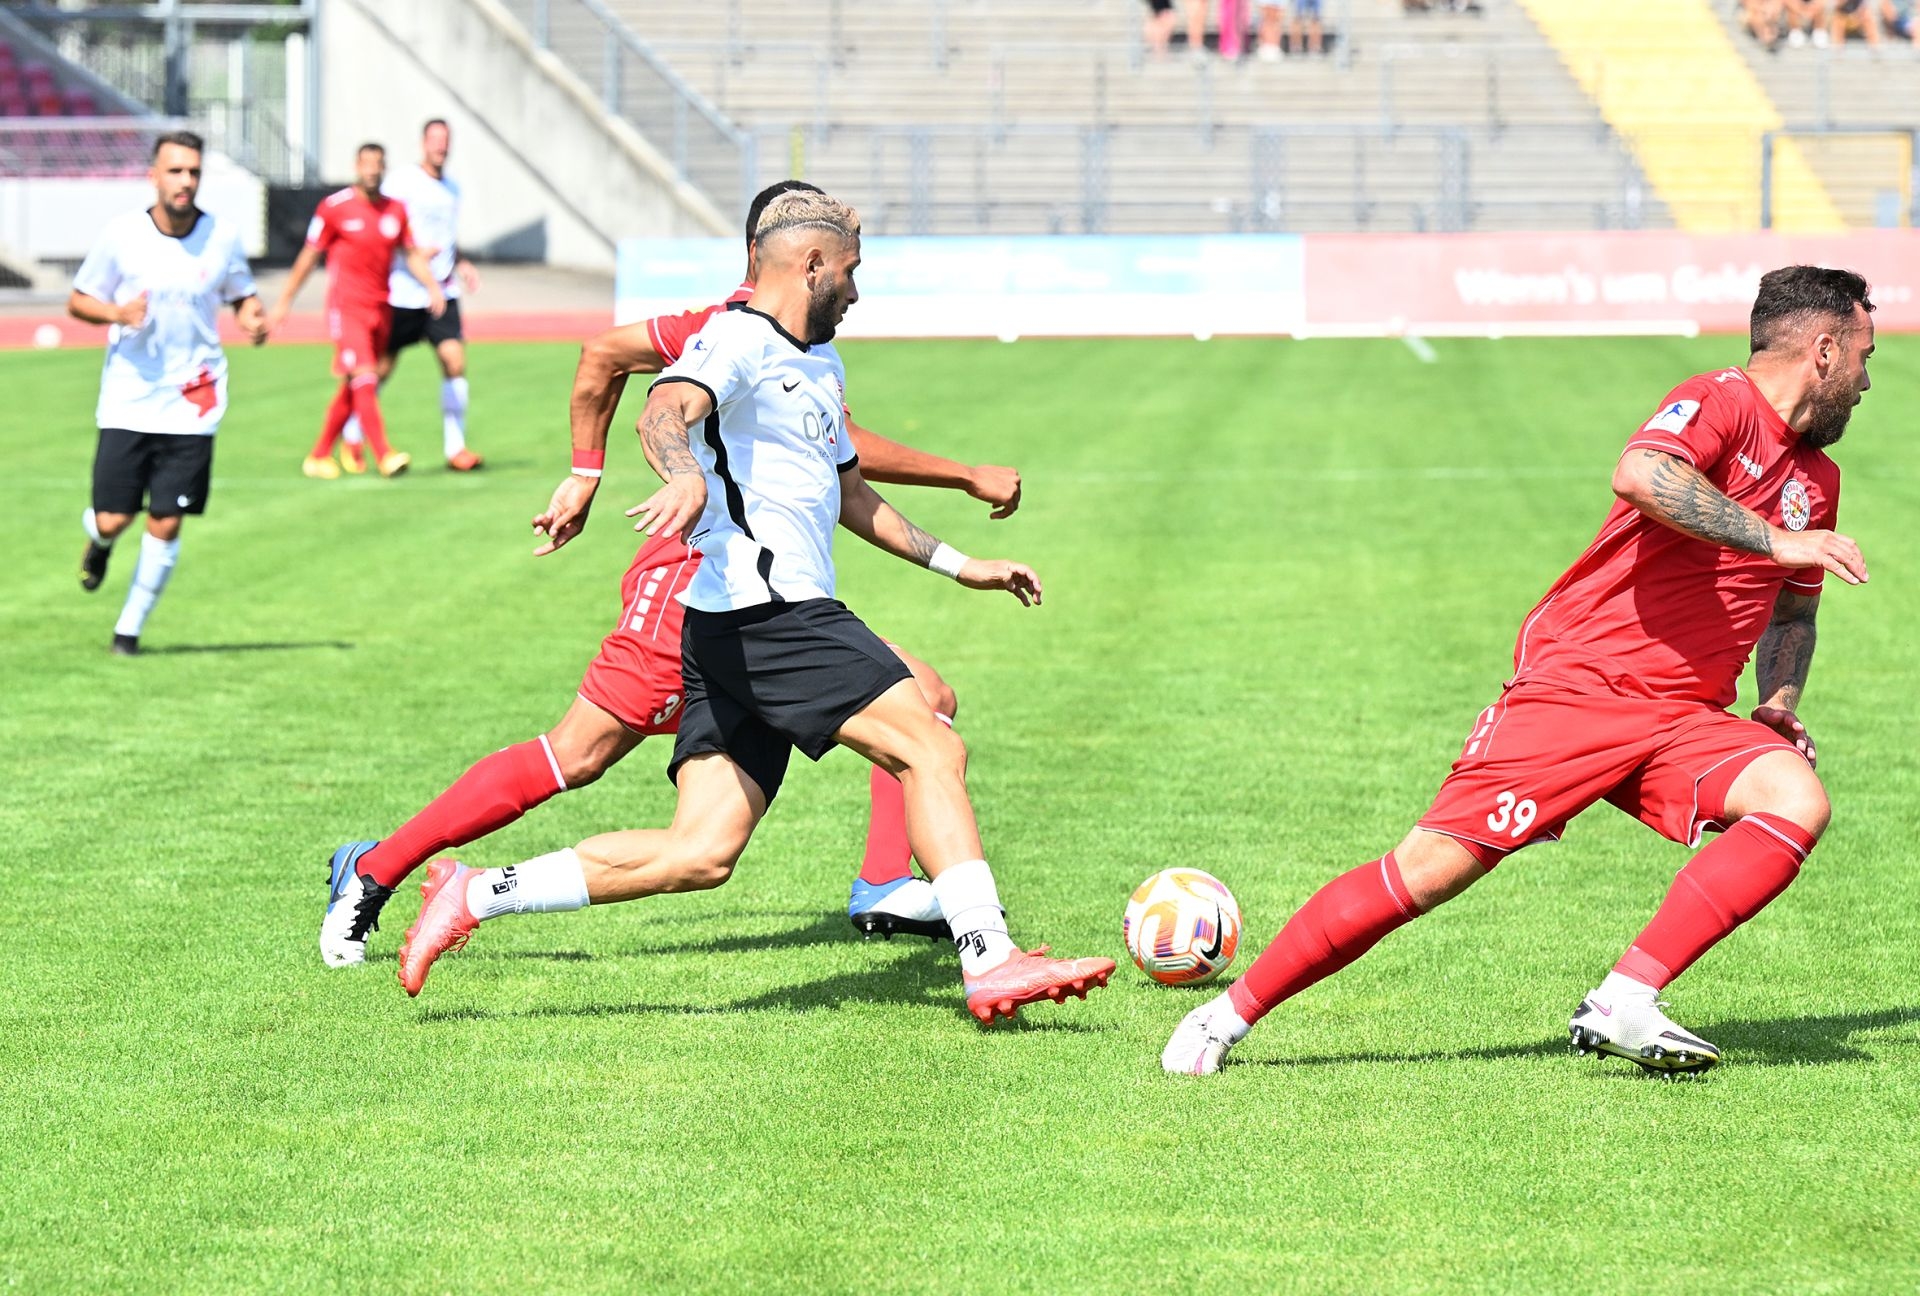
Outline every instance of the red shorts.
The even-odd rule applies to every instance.
[[[335,345],[334,373],[345,378],[355,370],[373,367],[386,351],[392,330],[392,313],[389,307],[382,305],[376,307],[328,307],[329,334]]]
[[[683,693],[680,641],[685,608],[678,598],[691,581],[701,559],[677,539],[655,538],[642,547],[622,580],[622,616],[587,669],[578,696],[613,715],[623,726],[640,735],[672,734],[678,730]]]
[[[1457,838],[1487,867],[1527,844],[1561,838],[1569,821],[1603,798],[1675,842],[1697,846],[1703,831],[1724,829],[1725,797],[1738,774],[1759,755],[1774,750],[1798,751],[1774,730],[1703,703],[1638,699],[1520,684],[1482,712],[1450,774],[1418,827]]]

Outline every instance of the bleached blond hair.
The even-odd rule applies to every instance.
[[[848,242],[860,238],[860,221],[857,212],[850,206],[824,193],[796,190],[781,194],[768,203],[761,215],[755,229],[755,242],[763,243],[770,237],[793,231],[811,229],[831,231]]]

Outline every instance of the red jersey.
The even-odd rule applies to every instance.
[[[667,365],[677,362],[689,341],[712,316],[730,306],[748,301],[753,293],[753,285],[742,283],[725,302],[699,310],[651,318],[647,322],[649,336],[656,352]]]
[[[1770,559],[1687,537],[1617,500],[1597,538],[1552,587],[1520,627],[1512,683],[1536,681],[1639,697],[1698,701],[1725,708],[1736,696],[1739,675],[1765,628],[1783,583],[1800,594],[1815,595],[1823,588],[1823,568],[1787,569]],[[1832,529],[1838,516],[1839,468],[1823,451],[1807,446],[1761,397],[1743,370],[1734,368],[1690,378],[1670,393],[1663,407],[1627,442],[1627,450],[1654,449],[1687,461],[1732,499],[1786,530]]]
[[[326,253],[329,276],[327,303],[330,310],[361,311],[387,305],[388,283],[396,250],[414,247],[406,207],[398,200],[382,195],[370,202],[351,186],[323,200],[309,225],[306,244]]]

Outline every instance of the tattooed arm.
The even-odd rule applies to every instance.
[[[1758,642],[1755,655],[1756,681],[1761,702],[1751,718],[1774,729],[1795,744],[1812,763],[1815,759],[1815,746],[1797,715],[1816,642],[1816,616],[1820,599],[1819,594],[1802,594],[1784,587],[1777,597],[1770,623]]]
[[[1786,568],[1824,568],[1850,584],[1861,584],[1868,575],[1859,547],[1848,537],[1829,530],[1792,531],[1776,526],[1720,491],[1705,475],[1684,460],[1658,450],[1642,448],[1624,455],[1613,473],[1614,494],[1654,520],[1693,538],[1768,557]]]
[[[707,498],[705,475],[691,449],[687,425],[700,422],[714,410],[713,400],[704,386],[670,377],[655,383],[637,427],[647,459],[666,483],[643,503],[627,511],[627,516],[639,518],[634,528],[652,534],[685,536],[704,511]]]
[[[840,524],[878,548],[921,566],[929,566],[943,542],[907,519],[883,499],[862,476],[855,460],[842,469]],[[1025,604],[1041,602],[1040,578],[1027,566],[1006,561],[965,558],[952,576],[960,583],[974,589],[1005,589]],[[961,556],[948,548],[948,554],[956,560]]]

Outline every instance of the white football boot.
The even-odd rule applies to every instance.
[[[1161,1060],[1164,1071],[1170,1074],[1201,1076],[1215,1074],[1223,1064],[1228,1053],[1250,1029],[1227,1009],[1222,1010],[1223,995],[1195,1009],[1185,1016],[1164,1048]]]
[[[950,929],[930,883],[917,877],[900,878],[887,883],[871,884],[857,877],[852,884],[849,905],[849,918],[854,927],[868,937],[878,934],[889,940],[897,933],[921,935],[936,940],[951,940]]]
[[[377,928],[378,917],[392,890],[359,876],[356,867],[359,858],[378,843],[367,841],[346,844],[335,851],[329,862],[329,896],[319,937],[320,950],[325,964],[330,967],[356,966],[365,962],[365,945],[368,934]]]
[[[1587,995],[1570,1019],[1569,1034],[1575,1054],[1604,1053],[1628,1060],[1648,1071],[1671,1077],[1705,1072],[1720,1060],[1720,1048],[1677,1025],[1661,1011],[1665,1003],[1651,987],[1623,990],[1603,984]]]

